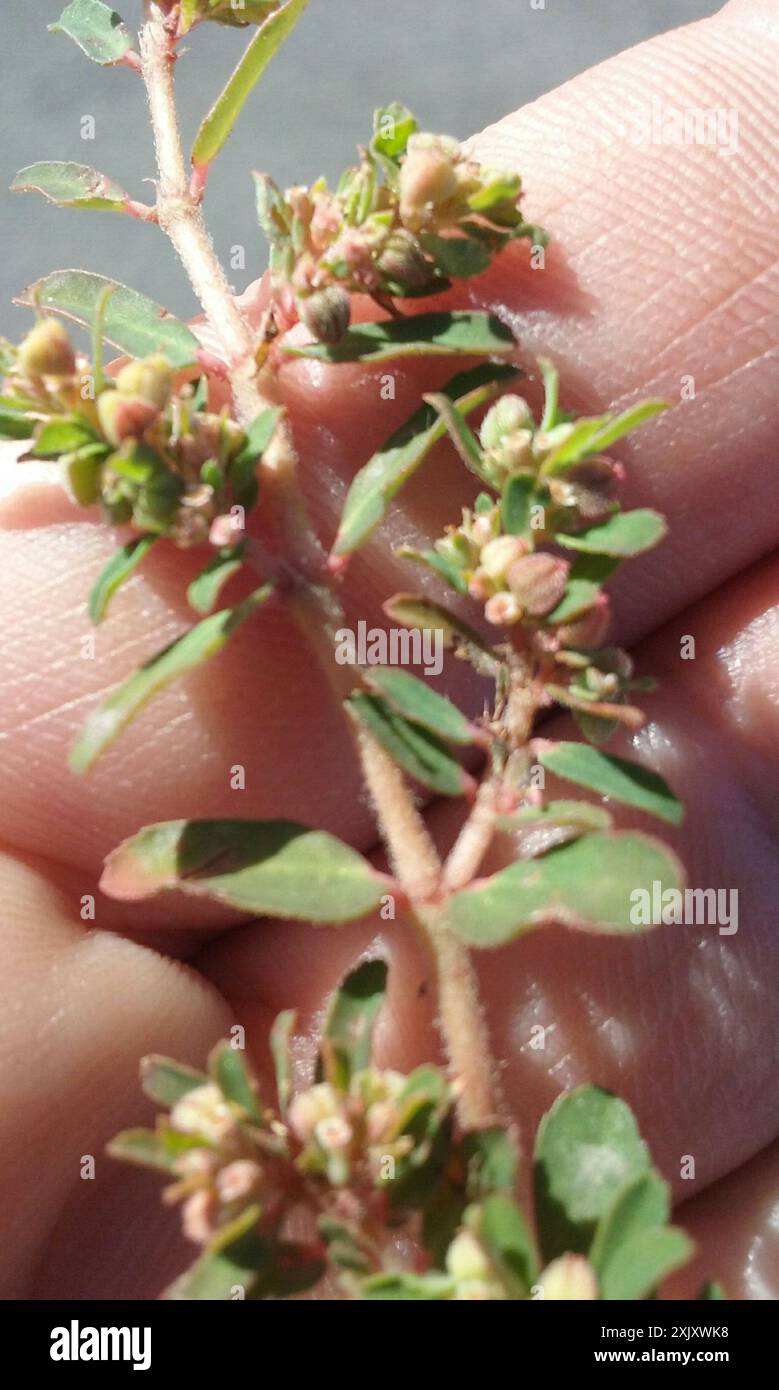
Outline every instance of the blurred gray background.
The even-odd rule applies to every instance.
[[[232,246],[246,247],[246,270],[230,271],[236,287],[243,288],[265,265],[265,249],[255,223],[249,169],[268,169],[282,184],[309,181],[322,172],[332,179],[352,158],[355,144],[368,137],[374,105],[397,98],[411,107],[425,126],[463,137],[609,56],[656,33],[716,12],[722,0],[547,0],[542,10],[525,0],[314,0],[299,27],[271,66],[212,172],[205,211],[219,252],[229,263]],[[53,269],[76,266],[112,275],[158,299],[181,316],[194,311],[193,297],[159,229],[112,214],[56,209],[35,195],[6,192],[16,170],[40,159],[74,160],[114,176],[134,197],[150,200],[152,191],[142,181],[154,172],[141,83],[129,70],[101,69],[89,62],[65,35],[46,33],[67,0],[2,0],[0,23],[2,152],[0,174],[0,219],[3,257],[0,272],[0,331],[14,337],[29,323],[29,313],[9,305],[11,298],[32,281]],[[210,25],[191,36],[190,52],[177,71],[184,134],[189,141],[247,39],[247,32]],[[131,29],[139,23],[141,0],[114,0]],[[82,140],[82,117],[95,118],[95,140]]]

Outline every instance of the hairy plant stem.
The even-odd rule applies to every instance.
[[[465,1130],[482,1129],[503,1119],[496,1064],[493,1058],[476,975],[469,951],[448,926],[445,903],[438,906],[421,906],[413,909],[413,915],[431,952],[436,968],[438,1003],[438,1025],[444,1044],[450,1071],[458,1088],[457,1109],[459,1120]]]
[[[158,172],[156,213],[160,226],[172,242],[207,317],[220,343],[228,368],[229,380],[238,415],[242,423],[250,423],[266,405],[257,389],[253,334],[236,304],[233,294],[205,226],[199,200],[192,195],[181,143],[175,102],[173,72],[175,56],[163,13],[153,0],[147,0],[145,23],[140,35],[140,62],[150,110]]]
[[[477,873],[494,835],[496,822],[498,785],[495,777],[485,774],[470,814],[463,826],[447,858],[444,870],[444,883],[447,890],[453,892],[469,883]]]
[[[489,1049],[476,980],[467,950],[447,928],[444,908],[427,902],[441,888],[442,864],[402,773],[381,746],[362,729],[356,735],[363,770],[389,856],[411,904],[413,916],[436,964],[440,1023],[451,1070],[459,1086],[458,1111],[464,1128],[482,1127],[494,1121],[493,1081],[495,1068]],[[176,110],[173,74],[175,55],[163,12],[153,0],[146,0],[145,23],[140,36],[140,65],[149,103],[158,170],[156,217],[176,251],[222,349],[237,420],[246,427],[263,411],[276,403],[277,392],[268,367],[258,374],[254,337],[237,304],[205,225],[198,194],[185,165]],[[352,686],[353,672],[334,663],[333,633],[344,617],[340,601],[327,572],[324,552],[310,521],[299,481],[298,462],[288,421],[283,416],[262,462],[264,497],[276,513],[284,556],[288,611],[305,635],[340,701]]]

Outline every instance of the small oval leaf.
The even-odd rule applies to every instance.
[[[220,651],[240,624],[268,599],[273,590],[272,585],[264,585],[236,607],[222,610],[204,619],[139,668],[88,717],[80,735],[71,751],[70,765],[74,772],[84,773],[155,695],[174,681],[195,669]]]
[[[49,26],[50,32],[64,32],[75,41],[89,59],[101,65],[112,65],[122,60],[132,47],[132,37],[118,14],[100,0],[71,0],[57,22]]]
[[[586,744],[571,742],[559,742],[539,749],[538,756],[540,762],[545,768],[561,778],[648,813],[674,825],[680,824],[684,814],[683,806],[659,774],[637,763],[605,753]]]
[[[97,625],[104,619],[109,604],[116,591],[127,581],[146,555],[158,537],[149,533],[130,541],[115,554],[104,568],[90,593],[88,604],[88,609],[91,620]]]
[[[323,1071],[330,1082],[340,1090],[346,1091],[354,1074],[367,1068],[371,1062],[372,1041],[375,1023],[386,993],[387,967],[383,960],[371,960],[365,962],[349,974],[333,995],[326,1018],[322,1045]]]
[[[100,305],[104,305],[103,335],[108,342],[132,357],[143,357],[162,352],[174,368],[185,368],[194,364],[198,348],[197,338],[185,325],[147,297],[104,276],[79,270],[56,271],[27,288],[16,303],[57,313],[87,328],[91,328]],[[112,292],[106,303],[104,294],[110,288]]]
[[[383,698],[357,692],[346,701],[347,708],[410,777],[442,795],[457,797],[464,794],[472,784],[472,780],[442,742],[425,728],[399,715]]]
[[[666,520],[657,512],[651,509],[637,509],[632,511],[616,513],[605,521],[576,534],[557,534],[554,539],[561,546],[587,553],[608,555],[620,558],[637,555],[653,547],[661,541],[667,532]]]
[[[426,404],[421,407],[389,437],[385,443],[359,471],[351,483],[344,506],[333,551],[334,556],[348,556],[365,541],[384,516],[388,503],[422,463],[432,448],[446,434],[446,425],[432,406]],[[459,416],[464,416],[491,399],[500,385],[517,375],[514,368],[501,363],[484,363],[473,369],[456,375],[442,388],[441,395],[452,402]]]
[[[227,140],[248,98],[274,55],[292,31],[308,5],[309,0],[287,0],[286,4],[267,19],[253,37],[219,97],[201,124],[192,152],[192,163],[196,166],[207,166],[218,154]]]
[[[440,695],[425,682],[407,672],[391,667],[372,667],[363,672],[366,683],[376,689],[390,704],[400,714],[436,733],[443,739],[457,744],[466,745],[473,743],[473,728],[465,717],[450,700]]]
[[[670,850],[659,841],[639,833],[628,832],[616,834],[592,833],[556,848],[540,858],[517,862],[453,895],[447,907],[448,921],[460,937],[477,947],[497,947],[541,925],[556,924],[604,934],[640,933],[660,923],[654,906],[668,889],[681,890],[684,881],[681,866]]]
[[[243,912],[321,922],[339,922],[361,917],[378,905],[389,881],[354,849],[325,832],[281,820],[258,821],[240,820],[198,821],[179,820],[150,825],[122,843],[107,859],[100,886],[111,897],[134,902],[163,891],[178,889],[187,894],[218,901]]]
[[[18,171],[10,191],[37,191],[56,206],[98,210],[126,211],[129,195],[111,179],[88,166],[69,162],[39,162]]]
[[[585,1086],[559,1097],[540,1123],[535,1143],[534,1186],[539,1241],[545,1262],[568,1252],[587,1255],[597,1226],[626,1184],[650,1172],[650,1156],[628,1104],[600,1087]]]

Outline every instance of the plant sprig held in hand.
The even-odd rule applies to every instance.
[[[263,70],[304,13],[308,0],[148,0],[138,42],[102,0],[71,0],[55,28],[70,36],[93,62],[137,72],[147,88],[158,162],[156,204],[138,205],[109,176],[77,164],[39,163],[21,171],[14,185],[69,207],[125,213],[157,224],[172,240],[206,313],[209,346],[143,294],[88,271],[54,271],[25,292],[39,319],[18,348],[2,344],[0,434],[28,442],[25,457],[58,461],[71,497],[123,531],[119,548],[91,590],[90,617],[103,622],[116,592],[160,546],[199,549],[204,565],[186,592],[196,617],[189,630],[127,678],[88,718],[72,754],[73,768],[84,773],[157,692],[213,657],[268,605],[285,604],[342,702],[390,866],[387,874],[326,831],[281,820],[182,820],[143,827],[109,856],[101,885],[110,896],[133,901],[174,890],[252,914],[327,924],[362,917],[392,898],[418,930],[433,956],[446,1066],[422,1065],[408,1076],[376,1066],[372,1039],[388,973],[382,960],[364,961],[332,996],[314,1073],[302,1076],[293,1060],[294,1012],[282,1013],[271,1032],[277,1094],[262,1092],[240,1050],[221,1042],[202,1073],[157,1056],[142,1062],[143,1090],[163,1111],[153,1129],[124,1131],[109,1146],[115,1156],[162,1172],[198,1255],[165,1296],[180,1299],[283,1298],[314,1287],[327,1275],[339,1297],[367,1300],[646,1299],[691,1254],[691,1241],[669,1222],[669,1193],[624,1102],[594,1086],[562,1095],[543,1120],[536,1139],[534,1212],[523,1212],[516,1193],[520,1146],[504,1107],[470,954],[552,925],[613,936],[648,930],[631,909],[636,891],[682,887],[683,871],[671,848],[647,833],[614,828],[614,802],[676,826],[682,806],[659,775],[605,749],[616,730],[642,726],[637,697],[651,686],[609,639],[608,582],[620,564],[662,541],[666,525],[656,511],[619,507],[623,466],[609,455],[612,445],[665,407],[658,401],[580,419],[562,409],[555,366],[539,361],[545,399],[539,419],[517,389],[515,336],[498,316],[423,302],[485,271],[515,241],[540,249],[547,235],[523,218],[519,174],[483,165],[451,138],[429,133],[397,102],[378,109],[370,138],[334,189],[323,180],[282,191],[268,174],[254,174],[259,223],[270,244],[269,299],[256,329],[241,315],[204,226],[201,204],[210,169]],[[433,634],[451,659],[469,662],[484,685],[482,714],[465,711],[410,671],[349,656],[346,685],[334,651],[344,626],[340,590],[352,556],[369,539],[382,543],[382,523],[397,494],[444,439],[469,473],[473,501],[427,549],[400,547],[399,558],[428,572],[423,592],[388,595],[384,613],[397,630]],[[425,396],[351,480],[335,536],[318,535],[303,503],[292,423],[277,402],[276,376],[291,354],[337,364],[441,356],[453,359],[449,380]],[[172,72],[181,38],[211,21],[250,29],[247,50],[199,129],[188,168],[179,137]],[[419,791],[463,800],[462,830],[443,861],[416,808]],[[556,706],[571,714],[584,741],[556,740],[540,722]],[[247,598],[219,608],[221,588],[241,570],[254,576]],[[253,535],[251,516],[267,504],[276,521],[275,541],[265,549]],[[504,837],[514,849],[510,867],[486,872],[490,847]],[[90,330],[91,355],[74,348],[62,316]],[[124,363],[105,369],[105,342],[127,354]],[[309,1217],[306,1241],[289,1234],[301,1210]],[[564,783],[564,795],[546,796],[546,772]]]

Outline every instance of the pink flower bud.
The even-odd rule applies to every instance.
[[[205,1189],[196,1192],[187,1199],[182,1208],[182,1227],[185,1236],[196,1244],[203,1245],[208,1243],[216,1228],[218,1210],[216,1201],[213,1193]]]
[[[413,231],[426,222],[425,213],[455,196],[459,187],[455,164],[459,151],[456,142],[427,135],[413,135],[409,141],[406,155],[400,170],[400,213],[402,221]]]
[[[352,1140],[353,1134],[352,1127],[342,1115],[333,1115],[319,1121],[315,1127],[314,1136],[319,1145],[326,1151],[335,1151],[347,1148]]]
[[[485,618],[492,624],[499,626],[511,625],[519,620],[522,615],[522,610],[516,598],[511,592],[501,591],[490,597],[485,605]]]
[[[482,550],[480,558],[480,568],[487,576],[497,581],[502,579],[506,575],[513,563],[525,555],[527,551],[527,544],[519,536],[505,535],[489,541]]]
[[[508,585],[519,603],[530,616],[537,617],[546,614],[558,604],[564,595],[570,566],[568,562],[546,553],[537,553],[523,556],[512,564],[508,574]]]
[[[253,1193],[262,1174],[259,1165],[251,1159],[241,1159],[228,1164],[218,1173],[216,1180],[217,1192],[222,1202],[229,1203],[243,1200]]]
[[[98,397],[97,408],[99,420],[104,434],[110,445],[119,446],[125,438],[140,438],[158,417],[160,412],[157,407],[140,397],[125,395],[115,390],[106,390]]]

